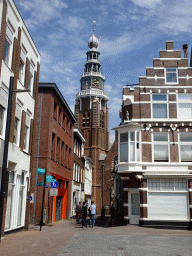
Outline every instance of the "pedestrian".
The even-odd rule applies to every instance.
[[[95,221],[96,207],[94,204],[94,201],[91,201],[90,212],[90,224],[92,227],[92,229],[95,225]]]
[[[86,207],[85,202],[83,202],[82,211],[82,228],[84,228],[84,225],[87,229],[87,224],[86,220],[87,214],[87,205]]]
[[[76,223],[81,217],[82,207],[81,202],[81,200],[77,206],[76,204]]]
[[[87,205],[87,210],[88,208],[88,202],[86,198],[85,203],[86,207]]]

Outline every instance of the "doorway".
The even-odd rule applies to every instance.
[[[61,196],[57,196],[56,199],[56,216],[55,221],[60,221],[61,219],[62,205],[62,197]]]
[[[138,190],[133,190],[135,191],[129,191],[128,194],[128,202],[129,218],[129,224],[137,225],[139,224],[140,214],[140,195]]]

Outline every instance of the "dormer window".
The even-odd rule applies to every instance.
[[[178,83],[178,78],[177,69],[175,68],[166,68],[166,83]]]

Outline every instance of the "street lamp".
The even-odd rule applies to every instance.
[[[6,129],[5,134],[4,148],[3,159],[2,171],[1,180],[1,185],[0,204],[0,244],[1,242],[2,226],[3,214],[4,200],[5,192],[6,174],[7,167],[8,151],[9,142],[10,132],[11,117],[12,109],[12,102],[13,92],[17,93],[24,92],[28,92],[31,90],[27,89],[21,90],[19,89],[13,90],[14,82],[14,77],[10,77],[9,92],[8,102],[7,111]]]

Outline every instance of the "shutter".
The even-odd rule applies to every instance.
[[[148,192],[148,217],[151,219],[159,219],[175,220],[184,219],[188,220],[188,193],[177,193],[161,192],[163,193],[157,192]]]

